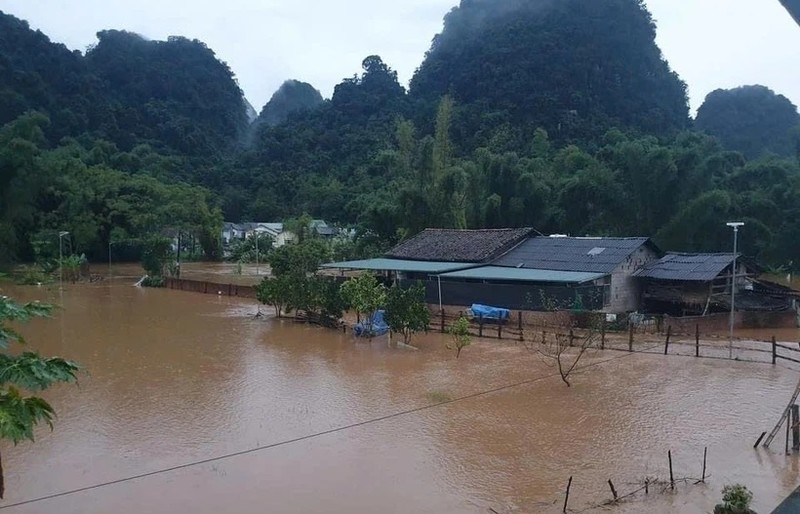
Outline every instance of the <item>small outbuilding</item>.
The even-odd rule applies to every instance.
[[[761,269],[751,261],[729,253],[669,253],[662,258],[647,265],[634,274],[641,284],[642,294],[642,308],[645,312],[669,314],[675,316],[704,315],[716,312],[726,312],[730,310],[731,292],[734,260],[736,260],[735,286],[737,295],[736,310],[783,310],[791,308],[790,296],[782,290],[778,291],[779,286],[757,281]]]

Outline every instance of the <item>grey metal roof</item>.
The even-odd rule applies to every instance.
[[[644,245],[655,247],[647,237],[622,238],[563,237],[534,237],[517,246],[501,257],[493,261],[492,265],[522,268],[599,273],[610,273],[620,265],[631,254]]]
[[[670,253],[658,260],[650,263],[634,274],[638,277],[660,280],[687,281],[709,281],[714,279],[733,263],[734,256],[732,253],[722,254],[707,253],[699,254]]]
[[[475,265],[470,263],[454,262],[419,261],[382,258],[351,261],[323,264],[321,268],[332,269],[365,270],[378,271],[393,271],[427,273],[441,273],[469,267]]]
[[[605,277],[607,273],[595,273],[516,268],[493,266],[478,267],[440,274],[441,278],[452,278],[467,279],[536,282],[567,283],[583,283],[592,281]]]
[[[427,229],[408,240],[401,243],[389,251],[386,256],[390,258],[427,261],[484,263],[500,255],[521,242],[534,231],[530,228],[510,229],[462,230],[450,229]]]

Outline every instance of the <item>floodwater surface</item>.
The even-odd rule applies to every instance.
[[[605,512],[595,506],[612,497],[606,482],[611,478],[621,495],[633,491],[644,478],[669,479],[667,452],[672,449],[675,478],[700,478],[704,447],[708,447],[708,484],[679,483],[673,493],[658,484],[609,511],[624,513],[710,513],[724,485],[741,481],[754,491],[756,511],[767,512],[800,483],[798,457],[783,455],[783,434],[769,451],[751,448],[760,433],[773,427],[798,381],[798,372],[779,366],[686,357],[600,352],[585,357],[584,368],[568,389],[536,353],[510,341],[480,341],[465,349],[458,361],[439,333],[418,337],[415,350],[390,347],[385,339],[357,342],[348,334],[271,319],[254,319],[255,303],[234,298],[131,287],[128,279],[50,289],[2,287],[4,293],[23,300],[41,299],[63,306],[52,319],[32,322],[22,330],[37,351],[78,360],[86,370],[78,386],[59,386],[45,394],[59,413],[54,432],[38,430],[36,443],[1,444],[7,489],[0,511],[18,514],[163,513],[491,513],[561,513],[568,477],[573,477],[569,506],[573,511]]]

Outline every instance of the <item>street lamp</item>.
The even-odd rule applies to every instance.
[[[64,288],[63,287],[63,250],[62,245],[63,237],[68,236],[70,232],[64,231],[58,232],[59,242],[59,259],[60,281],[60,287]]]
[[[739,228],[745,225],[743,222],[729,222],[725,224],[733,229],[733,264],[731,278],[731,304],[730,317],[729,340],[729,358],[732,358],[732,351],[735,313],[735,302],[736,280],[738,249],[738,234]]]

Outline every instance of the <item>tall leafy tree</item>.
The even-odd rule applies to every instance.
[[[0,438],[11,441],[16,445],[23,440],[35,441],[34,429],[40,424],[48,425],[52,429],[56,411],[47,401],[36,394],[58,383],[77,381],[78,364],[56,357],[43,357],[33,351],[26,351],[22,353],[8,352],[11,344],[25,345],[25,339],[10,323],[15,325],[28,321],[32,318],[46,316],[52,311],[51,307],[43,304],[33,303],[22,305],[5,296],[0,296]],[[2,464],[0,459],[0,499],[4,496],[5,489]]]

